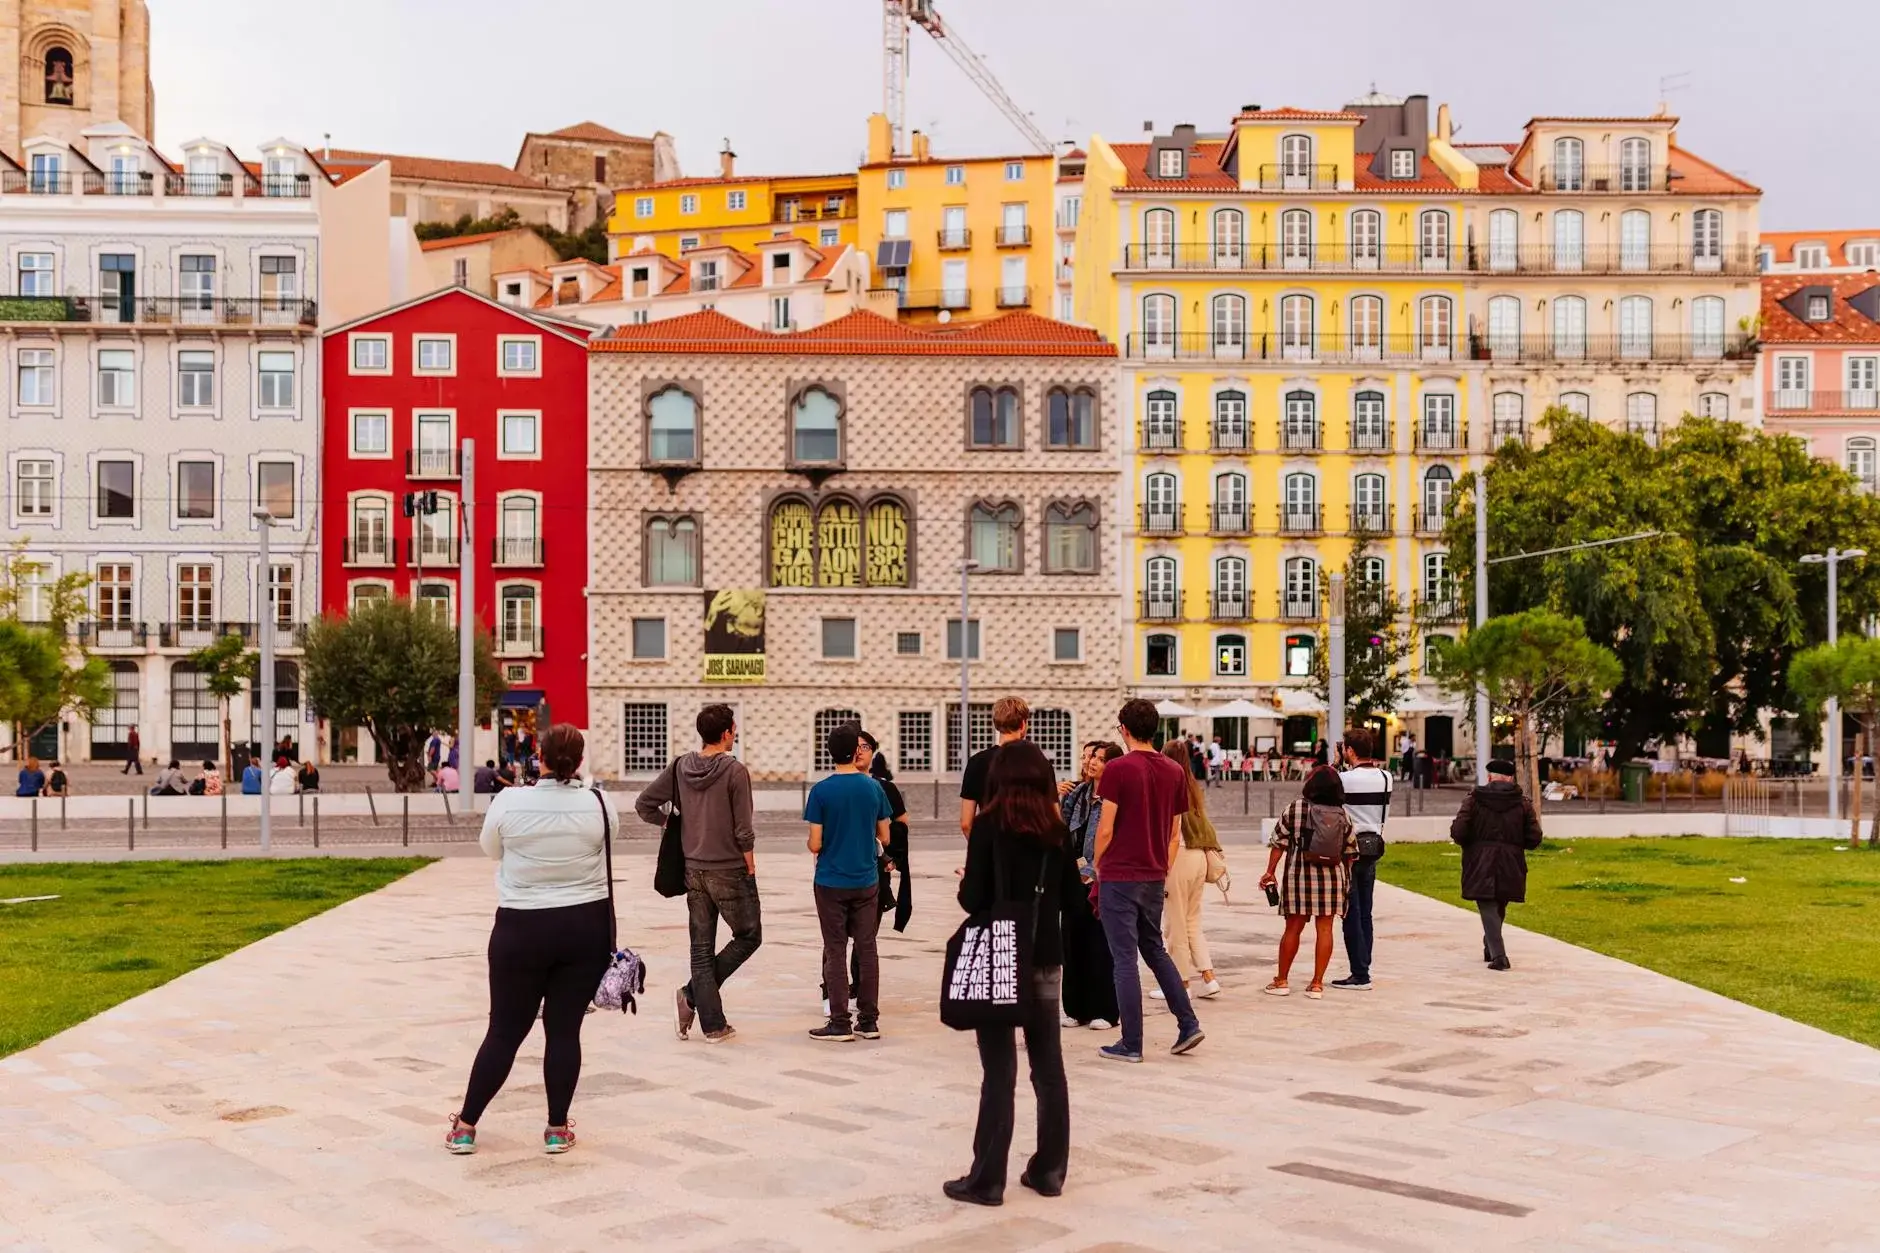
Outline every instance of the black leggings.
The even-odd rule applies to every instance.
[[[461,1111],[462,1122],[475,1125],[508,1076],[518,1050],[527,1037],[540,1009],[546,1037],[543,1066],[550,1126],[565,1126],[581,1067],[580,1035],[586,1011],[609,960],[609,905],[606,899],[572,906],[531,910],[498,908],[488,948],[490,996],[489,1027],[473,1064]]]

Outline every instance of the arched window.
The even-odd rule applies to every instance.
[[[1287,179],[1308,180],[1312,173],[1313,144],[1310,136],[1301,134],[1291,134],[1282,137],[1280,148],[1282,175]]]
[[[1624,296],[1620,302],[1620,357],[1629,360],[1646,360],[1653,355],[1653,316],[1652,301],[1648,296]]]
[[[1017,504],[974,504],[970,512],[970,554],[981,572],[1018,572],[1022,569],[1020,541],[1021,514]]]
[[[1356,566],[1355,579],[1357,584],[1373,594],[1382,594],[1387,588],[1387,574],[1388,564],[1385,558],[1378,556],[1368,556],[1361,559]]]
[[[1147,265],[1155,267],[1169,267],[1173,266],[1175,218],[1172,210],[1163,208],[1147,210],[1144,215],[1144,234],[1145,258]]]
[[[1282,267],[1290,269],[1310,269],[1312,258],[1312,216],[1308,209],[1289,209],[1280,214]]]
[[[647,454],[649,462],[656,464],[697,464],[699,460],[698,404],[695,397],[679,387],[668,387],[654,394],[647,403]]]
[[[907,508],[902,501],[888,496],[871,502],[867,508],[864,540],[867,585],[871,587],[909,587],[911,540]]]
[[[1144,297],[1142,305],[1142,341],[1145,349],[1154,355],[1173,355],[1176,339],[1176,310],[1174,296],[1163,293],[1153,293]]]
[[[1568,391],[1560,394],[1557,400],[1557,406],[1582,419],[1590,418],[1590,397],[1587,393],[1576,391]]]
[[[1145,673],[1150,677],[1175,677],[1178,673],[1178,637],[1171,634],[1158,633],[1148,635],[1145,640]]]
[[[1244,534],[1250,529],[1248,523],[1248,479],[1241,471],[1228,471],[1220,474],[1214,479],[1213,530],[1221,534]]]
[[[1356,210],[1350,216],[1350,251],[1352,264],[1358,268],[1376,269],[1381,263],[1381,214],[1374,210]]]
[[[1559,191],[1582,191],[1584,186],[1583,144],[1580,139],[1568,137],[1555,140],[1553,148],[1553,163],[1550,175],[1543,178],[1543,186]]]
[[[1373,390],[1357,392],[1353,399],[1352,448],[1362,451],[1389,451],[1390,443],[1384,393]]]
[[[509,584],[498,588],[499,607],[496,646],[498,655],[536,655],[540,653],[542,641],[539,612],[539,598],[535,587],[527,584]]]
[[[1216,637],[1214,643],[1214,672],[1217,677],[1243,677],[1247,674],[1246,637],[1240,634],[1223,634]]]
[[[1180,618],[1181,606],[1177,585],[1177,565],[1173,557],[1149,557],[1144,566],[1143,616],[1149,620],[1170,621]]]
[[[1282,616],[1289,619],[1303,619],[1316,617],[1318,597],[1318,569],[1316,561],[1310,558],[1297,557],[1286,559],[1283,567]]]
[[[1587,306],[1584,298],[1576,296],[1559,296],[1552,301],[1552,354],[1557,360],[1582,360],[1587,355]]]
[[[1525,443],[1524,398],[1520,392],[1504,391],[1495,393],[1492,399],[1492,443],[1498,445],[1509,440]]]
[[[1651,269],[1651,214],[1644,209],[1625,210],[1620,217],[1620,269],[1634,273]]]
[[[1174,474],[1166,472],[1155,472],[1146,476],[1144,483],[1144,507],[1143,530],[1151,534],[1172,534],[1181,530],[1181,511],[1178,496],[1178,480]]]
[[[1052,504],[1046,508],[1044,517],[1045,535],[1044,569],[1050,573],[1095,573],[1097,569],[1097,516],[1094,506],[1083,502]]]
[[[93,708],[90,719],[91,756],[93,760],[124,760],[129,756],[128,737],[131,727],[140,725],[141,691],[140,671],[137,662],[116,660],[109,662],[111,703]]]
[[[1423,479],[1423,498],[1422,503],[1424,530],[1429,531],[1439,530],[1446,520],[1450,511],[1454,488],[1453,472],[1446,466],[1439,465],[1428,468]]]
[[[648,520],[646,526],[646,585],[651,586],[693,586],[699,582],[697,524],[692,516],[663,517],[657,516]],[[807,505],[802,506],[807,515]]]
[[[1221,556],[1214,561],[1211,615],[1217,619],[1239,619],[1247,617],[1247,564],[1244,558],[1237,556]]]
[[[772,587],[814,587],[814,526],[811,508],[806,501],[796,498],[785,498],[772,505],[770,517],[769,583]]]
[[[75,105],[75,64],[73,54],[64,46],[53,46],[47,50],[44,60],[44,103],[49,105],[70,106]]]
[[[1655,446],[1658,438],[1657,399],[1653,392],[1634,392],[1627,395],[1626,410],[1627,432],[1640,437],[1650,444]]]
[[[1454,637],[1446,634],[1424,634],[1424,653],[1423,670],[1425,675],[1440,673],[1441,660],[1444,653],[1454,642]]]
[[[1296,360],[1310,358],[1314,352],[1314,301],[1309,295],[1288,295],[1281,299],[1281,345],[1283,357]]]
[[[976,448],[1010,448],[1019,446],[1019,399],[1017,391],[1010,387],[982,387],[974,387],[970,394],[970,445]]]
[[[1519,215],[1516,210],[1503,208],[1492,211],[1489,215],[1489,269],[1497,271],[1513,271],[1519,265],[1518,251]]]
[[[1148,450],[1171,450],[1179,448],[1182,443],[1176,392],[1164,389],[1158,389],[1148,393],[1145,399],[1145,414],[1142,447]]]
[[[842,461],[843,446],[841,426],[842,406],[835,397],[818,386],[804,389],[797,399],[792,412],[792,460],[797,465],[838,464]]]
[[[1696,358],[1720,359],[1724,351],[1724,335],[1725,301],[1719,296],[1701,296],[1692,300],[1692,353]]]
[[[171,665],[170,684],[171,693],[170,732],[171,752],[179,758],[201,760],[219,757],[220,748],[219,700],[209,689],[206,674],[190,661],[178,661]]]
[[[1373,360],[1381,358],[1383,328],[1384,306],[1382,298],[1370,295],[1353,296],[1349,302],[1350,348],[1354,354]]]
[[[1283,401],[1282,447],[1287,450],[1300,451],[1316,450],[1320,444],[1316,397],[1311,391],[1295,390],[1285,394]]]
[[[1284,481],[1284,499],[1282,507],[1282,531],[1288,533],[1311,533],[1320,528],[1316,477],[1309,473],[1296,472],[1287,475]]]
[[[499,509],[496,564],[509,566],[540,565],[542,557],[539,498],[533,494],[513,493],[500,498]]]
[[[1706,392],[1699,395],[1698,413],[1700,417],[1722,420],[1730,417],[1730,398],[1727,393],[1717,392]]]
[[[1371,534],[1384,534],[1390,529],[1386,499],[1386,480],[1382,474],[1366,473],[1355,476],[1353,483],[1353,497],[1351,526],[1353,531]]]
[[[1620,146],[1620,190],[1624,192],[1642,192],[1652,189],[1650,144],[1647,139],[1634,137],[1622,140]]]
[[[1224,294],[1213,297],[1211,304],[1212,344],[1217,353],[1225,352],[1231,355],[1244,355],[1246,343],[1246,298],[1237,294]]]
[[[1215,210],[1213,217],[1213,260],[1217,267],[1240,268],[1245,262],[1245,216],[1239,209],[1224,209]]]
[[[818,510],[816,532],[817,560],[817,586],[825,588],[851,588],[859,585],[861,578],[861,517],[856,505],[847,499],[835,498],[824,502]]]
[[[1425,269],[1447,269],[1450,265],[1450,215],[1446,210],[1428,209],[1419,214],[1419,245],[1421,266]]]
[[[1211,446],[1218,451],[1243,451],[1248,447],[1246,419],[1247,415],[1247,401],[1245,393],[1234,388],[1216,394],[1214,402],[1214,414]]]
[[[1047,392],[1047,446],[1054,449],[1094,449],[1097,445],[1095,422],[1095,396],[1086,388],[1068,389],[1055,386]]]
[[[1701,270],[1715,270],[1721,268],[1722,260],[1721,237],[1721,211],[1714,209],[1700,209],[1692,215],[1692,256],[1694,268]]]
[[[1521,311],[1519,298],[1504,295],[1491,298],[1488,303],[1488,346],[1491,357],[1509,361],[1520,357],[1520,333]]]
[[[1848,439],[1845,446],[1845,461],[1847,470],[1856,480],[1862,490],[1870,493],[1875,490],[1876,472],[1876,441],[1873,437],[1857,436]]]
[[[851,763],[836,763],[829,754],[828,743],[831,733],[839,727],[849,724],[861,725],[862,718],[859,712],[844,708],[826,708],[816,712],[813,718],[812,732],[813,754],[813,771],[826,773],[833,771],[838,764],[846,765]]]
[[[1454,588],[1449,575],[1448,553],[1443,552],[1432,552],[1425,555],[1423,566],[1423,598],[1428,602],[1441,605],[1454,599]]]
[[[1450,392],[1426,392],[1422,399],[1422,420],[1420,433],[1422,446],[1428,449],[1441,451],[1458,449],[1462,443],[1456,417],[1456,396]]]
[[[1563,209],[1553,213],[1553,248],[1555,269],[1562,272],[1579,272],[1584,266],[1584,216],[1579,210]]]
[[[1448,296],[1423,296],[1419,302],[1419,348],[1424,357],[1447,357],[1452,353],[1453,337],[1453,302]]]

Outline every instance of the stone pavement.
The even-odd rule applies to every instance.
[[[953,1207],[938,1186],[968,1163],[978,1069],[970,1040],[939,1027],[932,1008],[942,942],[956,921],[949,856],[925,855],[913,928],[884,942],[884,1040],[815,1044],[817,944],[801,857],[765,855],[766,944],[728,991],[739,1039],[723,1047],[673,1038],[668,1003],[686,949],[682,906],[650,895],[650,857],[622,857],[622,933],[650,962],[649,1000],[638,1018],[590,1017],[574,1153],[543,1157],[539,1035],[483,1122],[479,1155],[452,1159],[439,1143],[483,1026],[482,947],[492,898],[488,864],[456,857],[241,951],[0,1063],[0,1249],[331,1250],[599,1249],[1048,1251],[1385,1250],[1810,1249],[1825,1253],[1880,1249],[1880,1053],[1541,937],[1511,932],[1513,973],[1485,972],[1473,915],[1384,887],[1379,890],[1379,990],[1312,1001],[1260,996],[1280,927],[1255,894],[1252,849],[1238,857],[1245,896],[1226,908],[1211,892],[1206,919],[1227,994],[1201,1006],[1209,1040],[1191,1057],[1170,1058],[1171,1019],[1151,1010],[1147,1065],[1099,1061],[1097,1032],[1067,1035],[1075,1138],[1066,1195],[1045,1201],[1013,1183],[1002,1210]],[[1029,1152],[1029,1095],[1021,1094],[1016,1154]]]

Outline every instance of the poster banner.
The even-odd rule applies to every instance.
[[[706,682],[737,683],[762,683],[765,678],[765,628],[766,594],[762,589],[728,589],[705,593],[704,678]]]

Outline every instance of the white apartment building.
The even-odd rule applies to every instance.
[[[75,627],[82,645],[110,662],[117,702],[87,724],[72,720],[33,746],[65,760],[123,759],[129,727],[139,726],[144,757],[199,759],[215,755],[221,715],[187,654],[229,631],[255,641],[263,616],[279,627],[278,708],[265,727],[246,696],[232,708],[236,737],[306,740],[295,631],[317,607],[318,319],[320,207],[332,181],[307,149],[281,139],[261,146],[259,161],[245,161],[220,141],[191,140],[172,161],[120,122],[85,129],[77,143],[27,136],[19,153],[0,153],[0,338],[5,367],[4,536],[46,582],[72,571],[90,576],[89,617]],[[271,570],[259,569],[257,509],[273,514]],[[21,617],[44,615],[42,598],[27,594]]]

